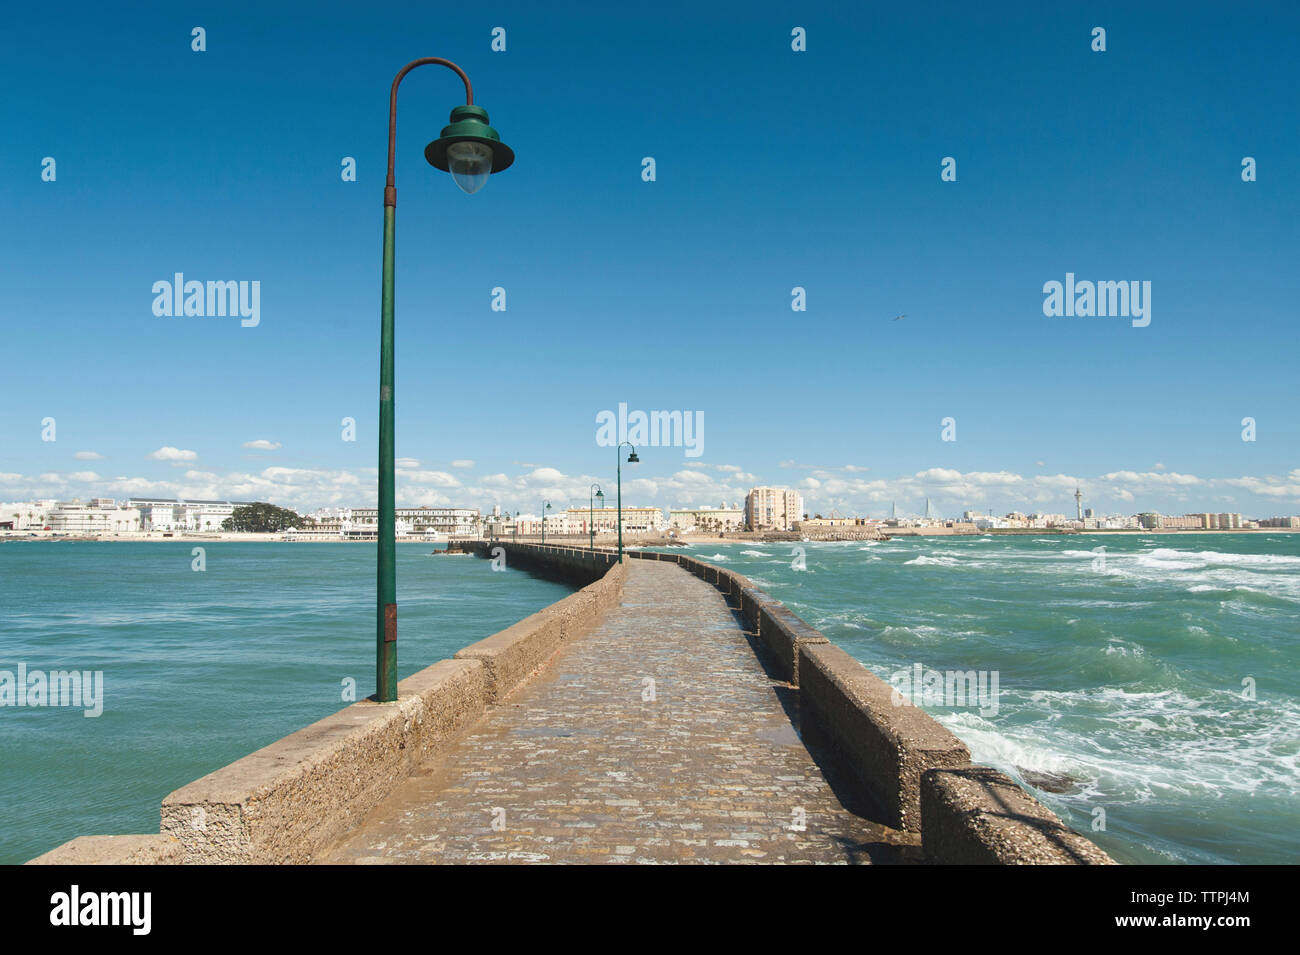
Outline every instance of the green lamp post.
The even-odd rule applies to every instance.
[[[589,490],[589,551],[594,551],[594,525],[593,520],[594,502],[592,492],[594,492],[594,497],[601,498],[603,507],[603,493],[598,483],[593,483]]]
[[[541,544],[544,545],[545,541],[545,527],[546,511],[551,510],[551,504],[548,500],[544,500],[544,505],[541,516]]]
[[[429,64],[443,65],[456,73],[465,85],[466,105],[453,108],[449,125],[443,128],[440,137],[425,147],[425,159],[436,168],[449,173],[461,189],[469,195],[481,189],[490,174],[505,170],[514,162],[514,153],[488,124],[488,112],[474,104],[471,81],[461,68],[444,58],[429,57],[412,60],[397,73],[390,90],[387,175],[385,189],[382,273],[380,398],[379,433],[377,611],[376,632],[376,701],[389,703],[397,699],[396,643],[397,639],[394,441],[394,256],[396,103],[400,81],[414,68]]]
[[[633,449],[627,459],[627,463],[633,464],[639,462],[635,447],[629,442],[624,441],[619,444],[616,450],[617,485],[617,514],[616,518],[618,526],[618,562],[623,563],[623,532],[621,512],[621,466],[622,460],[621,449],[624,444]]]

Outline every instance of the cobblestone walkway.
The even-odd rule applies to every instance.
[[[842,803],[797,736],[781,701],[794,691],[766,676],[737,617],[717,590],[674,564],[631,560],[622,607],[612,610],[592,633],[564,648],[542,674],[473,726],[449,750],[425,764],[323,861],[335,863],[668,863],[676,862],[855,863],[895,861],[915,857],[914,839],[866,819]]]

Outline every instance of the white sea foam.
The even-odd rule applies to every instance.
[[[995,724],[971,711],[935,712],[935,717],[969,745],[974,760],[1019,776],[1018,768],[1069,776],[1079,782],[1081,792],[1054,797],[1075,804],[1103,794],[1108,803],[1117,804],[1200,795],[1220,796],[1228,792],[1254,794],[1267,790],[1275,795],[1290,792],[1300,767],[1291,729],[1300,717],[1300,708],[1292,701],[1281,701],[1281,712],[1264,713],[1225,691],[1200,700],[1176,690],[1136,692],[1111,687],[1059,692],[1044,691],[1028,694],[1028,699],[1003,685],[1000,715]],[[1014,723],[1016,712],[1025,704],[1048,713],[1032,722]],[[1042,795],[1050,806],[1054,794]]]
[[[743,555],[759,557],[768,557],[771,555],[767,552],[758,550],[743,550],[739,553]]]
[[[913,559],[904,562],[905,565],[940,566],[952,566],[958,563],[957,559],[954,557],[940,555],[932,557],[924,555],[921,555]]]
[[[1151,558],[1174,560],[1194,560],[1202,563],[1224,565],[1238,565],[1250,567],[1300,567],[1300,555],[1237,554],[1214,551],[1189,551],[1167,548],[1158,548],[1148,553]]]

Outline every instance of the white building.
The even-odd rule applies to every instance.
[[[40,531],[47,525],[47,515],[58,506],[58,502],[51,498],[37,501],[15,502],[0,504],[0,530],[27,531]]]
[[[141,529],[147,531],[216,533],[221,531],[222,522],[231,516],[236,508],[249,505],[254,502],[174,499],[162,498],[131,498],[127,503],[128,507],[139,509],[141,516]]]
[[[139,532],[141,524],[141,515],[139,510],[129,507],[117,507],[116,502],[108,499],[97,499],[97,503],[83,504],[77,501],[60,504],[46,514],[46,525],[55,533],[96,535],[108,535]]]
[[[463,508],[420,506],[395,508],[396,532],[398,536],[439,536],[470,538],[479,538],[481,528],[478,508]],[[367,533],[378,531],[378,507],[366,507],[351,509],[351,531]]]

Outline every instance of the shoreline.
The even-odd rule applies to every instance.
[[[798,537],[795,532],[777,534],[772,537],[748,537],[697,535],[691,534],[670,538],[658,536],[642,540],[625,535],[624,548],[678,547],[702,544],[781,544],[886,541],[893,538],[946,537],[989,539],[1031,536],[1064,538],[1094,536],[1162,536],[1291,534],[1300,533],[1300,528],[1270,528],[1210,529],[1128,529],[1064,530],[1041,528],[954,532],[951,528],[894,528],[875,536],[857,535],[823,535],[816,538]],[[281,532],[263,533],[226,533],[218,535],[185,535],[137,534],[87,535],[46,532],[0,531],[0,543],[11,542],[191,543],[195,544],[239,542],[314,544],[375,544],[375,540],[351,540],[328,538],[286,541]],[[396,542],[402,544],[443,545],[484,540],[490,538],[462,538],[431,540],[418,537],[398,537]],[[550,539],[553,543],[576,547],[587,547],[588,537],[577,538],[559,537]],[[596,547],[616,546],[617,538],[596,536]],[[511,538],[497,538],[504,543],[511,543]],[[537,542],[526,537],[521,543]]]

